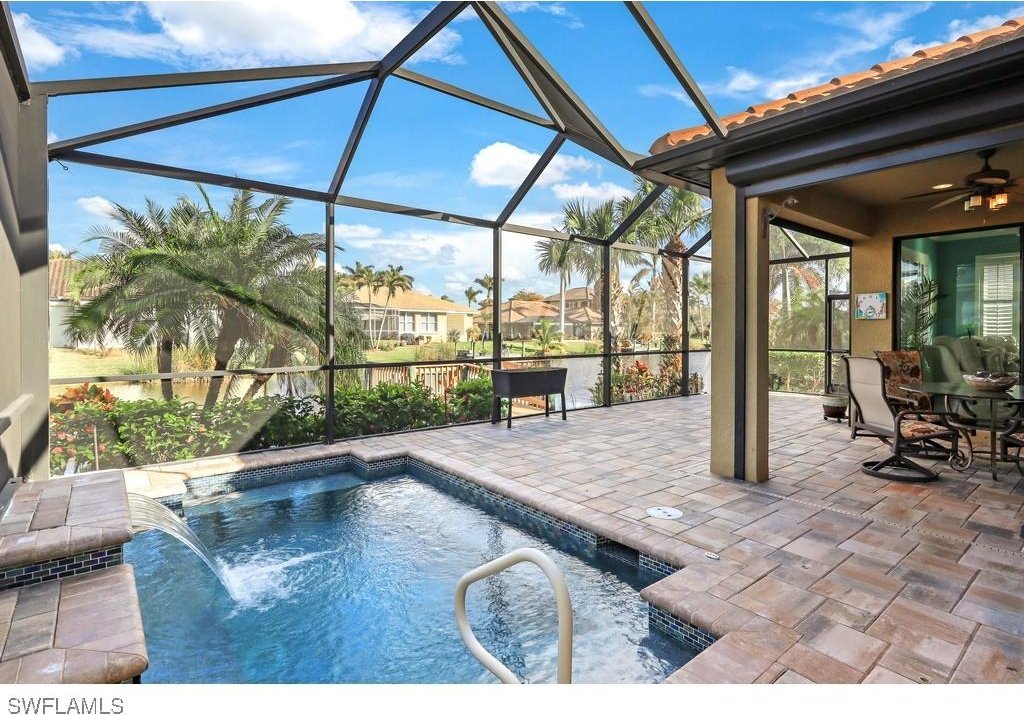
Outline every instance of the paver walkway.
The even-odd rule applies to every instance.
[[[1024,515],[1024,480],[1006,465],[995,483],[984,469],[962,475],[940,464],[941,480],[927,484],[903,484],[876,479],[858,471],[861,462],[888,449],[872,439],[850,440],[847,425],[823,421],[818,398],[774,394],[771,398],[771,480],[759,485],[713,476],[709,471],[709,399],[696,397],[574,412],[566,423],[556,418],[517,420],[511,431],[500,425],[475,425],[351,441],[333,446],[290,450],[307,458],[346,449],[365,457],[398,453],[429,454],[435,463],[512,497],[683,568],[643,591],[651,602],[721,638],[669,679],[676,682],[1024,682],[1024,556],[1019,531]],[[684,515],[674,522],[648,517],[646,508],[658,505],[677,507]],[[213,474],[231,461],[220,457],[202,470]],[[183,465],[167,466],[168,471],[188,471]],[[251,467],[263,458],[245,457]]]

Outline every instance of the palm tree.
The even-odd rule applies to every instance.
[[[111,216],[115,225],[94,227],[86,240],[100,242],[98,253],[84,259],[70,282],[76,295],[91,289],[99,292],[94,298],[75,307],[67,321],[68,334],[77,341],[100,340],[108,333],[114,334],[131,353],[141,356],[156,353],[157,372],[170,373],[173,369],[173,350],[193,343],[202,348],[211,337],[214,327],[199,295],[173,268],[150,259],[154,255],[174,255],[201,244],[201,223],[191,204],[182,197],[169,212],[148,198],[144,214],[115,203]],[[162,379],[161,392],[165,399],[173,399],[172,379]]]
[[[395,266],[389,264],[387,268],[376,275],[376,286],[386,290],[387,297],[381,322],[376,341],[375,347],[379,347],[391,299],[400,291],[404,292],[411,290],[414,280],[412,276],[405,273],[402,265]]]
[[[692,192],[671,186],[659,199],[654,208],[658,231],[662,236],[662,246],[667,253],[680,254],[686,252],[686,237],[699,237],[710,229],[711,215],[710,205],[700,196]],[[663,261],[660,282],[666,308],[664,334],[679,337],[682,333],[683,321],[688,319],[682,313],[682,299],[683,271],[688,269],[687,262],[673,255],[666,255]]]
[[[535,246],[538,254],[538,269],[545,274],[557,274],[559,278],[559,325],[561,334],[565,335],[565,327],[566,314],[565,303],[566,291],[570,283],[573,270],[582,258],[575,241],[550,240],[536,242]]]
[[[692,309],[690,319],[694,326],[698,338],[706,345],[710,338],[710,320],[711,272],[706,270],[691,277],[689,283],[688,303]]]
[[[532,336],[533,340],[536,342],[541,356],[545,356],[551,352],[562,352],[562,344],[561,346],[562,335],[549,320],[541,320],[534,329]]]
[[[478,297],[483,291],[474,287],[470,286],[463,292],[467,300],[467,303],[471,308]]]
[[[476,278],[474,282],[486,291],[486,300],[490,301],[494,285],[493,275],[489,274],[485,274],[477,278]]]

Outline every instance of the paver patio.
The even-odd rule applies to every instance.
[[[886,447],[871,439],[850,440],[847,425],[823,421],[818,398],[772,394],[771,480],[758,485],[714,476],[708,471],[709,401],[705,396],[575,412],[565,421],[541,418],[517,420],[512,431],[501,425],[475,425],[364,439],[320,447],[162,467],[165,472],[216,473],[273,460],[308,458],[345,449],[365,458],[402,453],[416,454],[521,501],[683,568],[644,590],[644,596],[655,605],[719,636],[719,640],[669,679],[674,682],[1024,682],[1024,545],[1018,531],[1024,516],[1024,480],[1006,464],[994,482],[984,467],[962,474],[938,464],[939,482],[902,485],[861,474],[860,461],[886,453]],[[644,510],[655,505],[674,506],[684,513],[679,520],[654,519]],[[129,484],[146,480],[146,473],[128,473]]]

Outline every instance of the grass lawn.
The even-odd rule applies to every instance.
[[[128,373],[134,363],[131,357],[117,350],[110,351],[103,356],[97,351],[90,351],[61,348],[50,348],[49,353],[49,369],[51,378],[59,378],[96,375],[115,375]]]

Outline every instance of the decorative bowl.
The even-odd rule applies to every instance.
[[[964,374],[963,379],[969,386],[975,389],[983,391],[1005,391],[1018,382],[1019,374],[1010,374],[998,377],[986,376],[981,376],[970,374]]]

